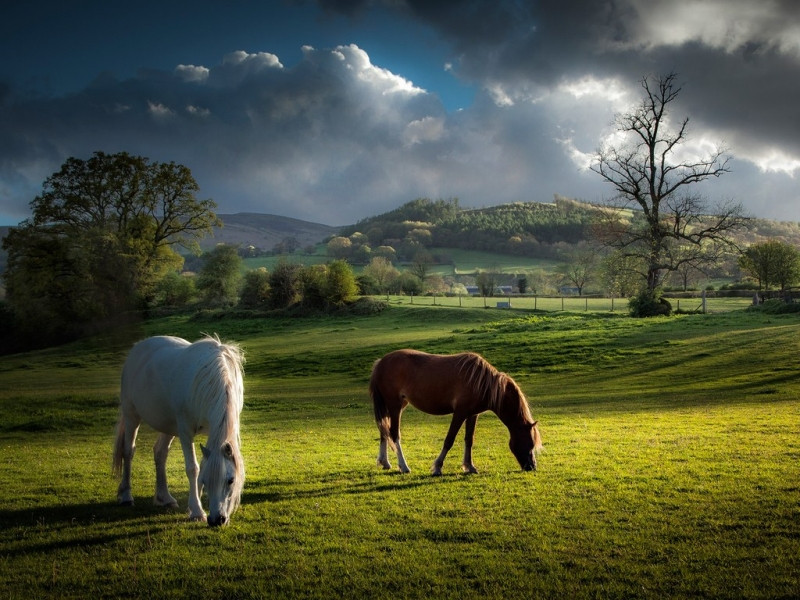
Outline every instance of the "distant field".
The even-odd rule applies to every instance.
[[[3,598],[497,598],[794,598],[800,596],[800,318],[796,315],[771,315],[742,311],[638,320],[604,311],[540,312],[423,305],[393,303],[380,315],[308,318],[216,313],[161,318],[80,343],[3,358],[0,362],[0,573]],[[181,510],[153,508],[152,430],[143,426],[133,467],[134,507],[117,507],[110,463],[120,368],[132,341],[154,334],[173,334],[194,339],[208,331],[242,344],[247,356],[241,443],[248,473],[241,506],[226,529],[213,530],[185,518],[187,488],[179,446],[174,444],[167,473]],[[469,350],[479,352],[520,384],[541,427],[545,445],[537,473],[522,473],[507,448],[508,432],[491,412],[479,418],[474,458],[480,474],[468,476],[460,472],[461,439],[454,445],[439,479],[428,474],[449,422],[409,408],[403,418],[403,443],[412,473],[385,472],[374,464],[379,441],[366,386],[373,360],[400,346],[445,353]]]
[[[432,271],[445,275],[474,275],[480,270],[486,270],[512,274],[519,274],[537,270],[552,271],[560,262],[555,260],[519,257],[503,254],[488,252],[443,248],[432,249],[433,254],[449,257],[452,261],[453,265],[437,265]]]
[[[528,272],[539,269],[547,271],[551,270],[557,265],[559,261],[516,257],[496,253],[442,248],[436,248],[430,250],[434,255],[450,257],[453,263],[433,265],[431,272],[444,276],[453,275],[474,275],[479,270],[494,270],[501,272],[514,274]],[[281,260],[307,265],[318,264],[323,264],[333,259],[324,253],[324,247],[320,247],[317,254],[311,255],[301,252],[283,256],[270,256],[244,259],[242,269],[247,270],[264,267],[270,270]],[[363,266],[357,264],[353,271],[360,272]],[[405,268],[409,265],[400,264],[399,268]]]
[[[486,308],[504,310],[535,310],[551,312],[607,312],[624,314],[628,313],[628,299],[569,296],[552,297],[548,296],[535,297],[505,296],[487,297],[467,296],[459,297],[437,296],[379,296],[393,304],[402,305],[433,306],[471,308]],[[747,308],[753,301],[749,298],[706,298],[706,312],[711,313],[725,312]],[[684,299],[669,299],[675,311],[698,312],[702,309],[702,298],[686,298]]]

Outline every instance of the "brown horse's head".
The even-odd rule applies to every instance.
[[[528,471],[535,471],[537,468],[536,451],[541,448],[540,435],[538,429],[538,420],[531,423],[522,423],[517,427],[510,429],[511,437],[509,443],[510,450],[514,455],[523,470]]]
[[[535,471],[537,467],[536,454],[542,448],[541,437],[538,428],[538,421],[534,421],[531,416],[527,401],[521,390],[512,379],[508,377],[504,398],[504,405],[518,407],[515,417],[511,423],[506,423],[510,433],[509,447],[523,470],[528,471]]]

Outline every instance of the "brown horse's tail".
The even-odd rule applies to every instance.
[[[370,380],[369,391],[372,399],[375,419],[378,428],[382,439],[386,439],[393,451],[395,447],[390,435],[390,420],[386,403],[377,383],[377,378],[376,374],[380,361],[377,361],[374,366]]]
[[[120,478],[122,473],[125,436],[125,430],[123,417],[120,415],[116,430],[116,434],[113,451],[112,466],[112,473],[116,478]]]

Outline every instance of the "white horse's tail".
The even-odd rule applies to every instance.
[[[123,418],[121,414],[116,429],[116,435],[114,445],[112,463],[112,472],[113,476],[119,479],[122,475],[124,447],[125,441],[125,430]]]

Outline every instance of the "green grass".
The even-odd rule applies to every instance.
[[[379,296],[393,304],[404,305],[479,308],[507,308],[510,303],[510,309],[528,311],[565,312],[608,312],[623,315],[628,314],[629,299],[625,298],[566,296],[502,296],[490,297],[468,296]],[[739,297],[724,297],[720,298],[707,298],[706,313],[716,313],[744,309],[752,305],[752,299]],[[688,298],[678,299],[672,298],[670,302],[676,312],[701,312],[703,301],[699,298]]]
[[[616,597],[786,598],[800,595],[800,321],[796,315],[773,316],[744,311],[640,320],[603,312],[546,313],[395,304],[376,317],[242,319],[212,316],[162,318],[123,332],[66,347],[2,358],[0,370],[0,572],[4,598],[194,598],[383,597],[416,598]],[[177,444],[169,460],[170,484],[183,509],[175,511],[153,508],[152,430],[142,428],[133,473],[134,508],[115,506],[115,484],[109,473],[119,369],[133,339],[164,332],[196,339],[204,331],[241,342],[247,354],[245,410],[241,428],[247,476],[242,505],[226,529],[212,530],[185,518],[187,487]],[[521,473],[507,447],[507,431],[491,412],[479,418],[474,456],[479,475],[460,474],[461,439],[452,450],[440,479],[427,474],[447,429],[448,419],[407,410],[403,422],[404,449],[413,473],[384,472],[375,466],[378,439],[365,386],[373,360],[403,345],[435,352],[477,351],[516,379],[526,392],[546,443],[537,474]]]

